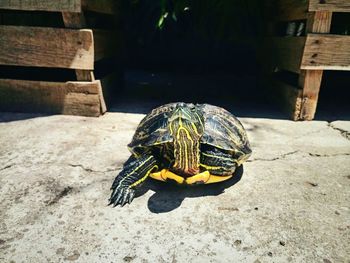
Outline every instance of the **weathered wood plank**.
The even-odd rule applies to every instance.
[[[29,0],[31,1],[25,0],[0,0],[0,9],[22,10],[29,11],[44,11],[65,12],[63,11],[70,12],[81,12],[81,0]]]
[[[299,84],[303,91],[302,98],[302,102],[298,118],[300,120],[312,120],[316,112],[317,105],[318,101],[318,95],[320,90],[323,73],[323,70],[302,70],[299,79]],[[313,32],[316,33],[327,33],[330,31],[330,27],[332,18],[332,13],[327,11],[313,12],[307,22],[307,33]],[[305,46],[303,60],[302,64],[303,64],[306,52],[309,47],[309,43],[306,43]],[[311,53],[311,59],[314,59],[318,57],[318,53]],[[308,34],[306,42],[310,41],[309,37],[313,35]],[[315,44],[319,42],[318,40],[314,40]],[[312,64],[315,62],[311,62]]]
[[[115,14],[117,7],[118,2],[120,2],[121,1],[111,0],[82,0],[82,6],[84,10],[87,10],[101,13],[110,14]]]
[[[86,20],[83,12],[81,13],[76,13],[62,12],[62,17],[66,28],[75,28],[80,29],[85,27],[86,25]],[[92,70],[84,70],[76,69],[75,72],[76,72],[76,76],[78,81],[94,81],[95,79],[94,74]]]
[[[306,33],[328,33],[330,32],[332,17],[332,12],[327,11],[324,11],[320,12],[313,12],[309,13],[306,28]]]
[[[95,81],[94,72],[91,70],[75,70],[76,73],[76,77],[78,81]]]
[[[339,35],[309,34],[306,41],[304,54],[301,65],[301,69],[324,70],[350,70],[350,36]]]
[[[6,79],[0,79],[0,110],[7,111],[33,112],[59,113],[72,115],[93,116],[101,116],[100,92],[101,88],[99,82],[68,82],[64,83],[58,82],[51,82],[33,81]]]
[[[4,65],[27,66],[48,67],[78,69],[94,69],[94,43],[92,30],[78,30],[54,28],[27,27],[17,26],[0,26],[0,64]]]
[[[299,73],[300,69],[301,62],[303,55],[303,51],[305,43],[305,37],[272,37],[270,41],[271,48],[270,50],[271,62],[274,68],[276,68],[279,70],[287,70],[292,72]]]
[[[350,1],[348,0],[322,0],[324,1],[316,0],[309,0],[309,11],[323,11],[342,12],[350,12]]]
[[[98,86],[98,93],[100,102],[100,106],[101,114],[104,114],[107,110],[107,108],[105,100],[105,95],[103,91],[103,85],[106,85],[102,83],[104,82],[99,80],[97,81],[96,82]]]
[[[323,74],[323,70],[307,70],[305,71],[301,71],[301,74],[299,78],[299,82],[303,89],[302,92],[302,101],[301,106],[297,120],[311,120],[314,118],[316,111],[318,99],[318,96],[320,89]]]

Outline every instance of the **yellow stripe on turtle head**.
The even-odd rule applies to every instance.
[[[200,150],[199,151],[200,139],[204,131],[203,123],[200,118],[200,114],[183,104],[178,107],[174,111],[172,115],[169,119],[169,131],[173,138],[174,154],[175,161],[173,167],[178,171],[191,175],[195,174],[199,172],[199,168]]]

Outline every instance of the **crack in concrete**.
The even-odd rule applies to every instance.
[[[259,158],[248,160],[247,161],[247,162],[260,161],[274,161],[283,159],[288,156],[291,155],[298,153],[299,152],[298,150],[296,151],[286,153],[274,158],[269,159]]]
[[[298,153],[303,153],[307,154],[312,157],[328,157],[345,156],[350,156],[350,153],[344,153],[326,154],[321,154],[306,152],[302,152],[297,150],[297,151],[290,152],[280,155],[280,156],[269,159],[259,158],[248,160],[247,161],[247,162],[260,161],[266,161],[270,162],[271,161],[275,161],[279,160],[284,159],[288,156]]]
[[[350,153],[344,153],[328,154],[322,154],[310,153],[306,153],[310,156],[315,157],[328,157],[343,156],[350,156]]]
[[[113,169],[107,169],[102,171],[100,170],[96,170],[89,168],[87,168],[80,164],[73,164],[69,163],[67,164],[63,163],[62,165],[67,165],[73,167],[78,167],[84,170],[84,171],[91,172],[100,173],[115,172],[121,169],[123,168],[121,167],[117,167]],[[24,166],[26,164],[22,164],[14,163],[5,166],[1,168],[0,167],[0,171],[2,171],[11,168],[11,167],[20,165]],[[31,165],[51,165],[54,163],[34,163]]]
[[[104,173],[109,172],[114,172],[119,170],[123,167],[117,167],[113,169],[108,169],[103,171],[97,170],[92,170],[94,169],[84,167],[82,164],[68,164],[69,166],[74,167],[78,167],[88,172]]]
[[[50,206],[59,202],[60,198],[61,199],[70,193],[73,189],[73,188],[69,186],[67,187],[66,187],[62,190],[51,200],[47,202],[47,205]]]
[[[341,136],[342,136],[348,140],[350,140],[350,132],[347,131],[340,128],[336,127],[333,125],[331,124],[333,123],[328,122],[328,127],[329,127],[339,132],[340,132]]]
[[[17,164],[9,164],[11,165],[7,165],[2,168],[0,168],[0,171],[2,171],[12,167],[13,166]]]

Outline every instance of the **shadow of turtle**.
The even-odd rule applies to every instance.
[[[185,198],[192,198],[204,196],[217,196],[223,193],[226,188],[230,187],[239,182],[243,174],[243,165],[241,165],[236,171],[233,177],[226,181],[220,183],[204,185],[187,186],[183,186],[170,183],[166,183],[154,180],[148,180],[143,188],[144,190],[142,194],[140,193],[137,195],[139,196],[150,190],[154,191],[154,194],[149,198],[148,203],[148,207],[151,212],[156,213],[164,213],[169,212],[181,206],[182,203]]]

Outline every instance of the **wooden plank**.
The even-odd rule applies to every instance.
[[[114,14],[116,13],[117,5],[119,1],[113,0],[82,0],[82,6],[84,10],[108,14]]]
[[[100,108],[101,114],[104,114],[107,110],[106,102],[105,101],[103,89],[102,84],[103,86],[103,81],[98,80],[97,82],[96,80],[96,82],[98,86],[98,92],[100,103]]]
[[[317,105],[318,101],[318,95],[320,90],[323,73],[323,70],[302,70],[299,79],[299,85],[302,87],[303,91],[301,109],[298,118],[300,120],[312,120],[316,112]],[[332,12],[316,12],[311,15],[313,16],[307,21],[307,33],[313,32],[316,33],[327,33],[330,31],[330,27],[332,18]],[[319,55],[314,52],[308,56],[307,50],[310,45],[306,42],[305,46],[302,64],[301,67],[303,67],[304,60],[305,56],[307,57],[311,57],[311,64],[315,64],[314,61]],[[315,39],[314,43],[318,45],[319,41]],[[312,35],[308,34],[307,41]]]
[[[284,21],[302,20],[307,18],[308,9],[308,5],[307,0],[278,0],[275,7],[276,12],[274,16],[273,15],[273,20]]]
[[[0,0],[0,9],[20,10],[31,11],[46,11],[61,12],[65,11],[70,12],[81,12],[81,0],[29,0],[31,1],[25,0]]]
[[[94,49],[93,34],[91,30],[78,30],[55,28],[27,27],[17,26],[0,26],[0,64],[4,65],[27,66],[64,68],[77,69],[94,69]]]
[[[309,34],[306,41],[305,49],[301,65],[301,69],[321,70],[350,70],[350,36],[339,35]]]
[[[306,33],[328,33],[330,32],[332,17],[332,12],[331,12],[325,11],[327,12],[315,12],[309,13],[306,28]]]
[[[66,28],[75,28],[80,29],[86,26],[86,22],[85,18],[84,13],[76,13],[62,12],[62,17]],[[76,72],[76,76],[78,81],[94,81],[95,79],[94,74],[92,70],[86,70],[76,69],[75,72]]]
[[[91,70],[75,70],[77,80],[80,81],[95,81],[94,72]]]
[[[271,40],[270,44],[271,48],[269,54],[273,67],[278,70],[285,70],[297,73],[301,72],[300,71],[300,67],[303,54],[303,51],[305,43],[305,37],[273,37],[269,39]]]
[[[33,81],[6,79],[0,79],[0,110],[5,111],[34,112],[59,113],[72,115],[93,116],[97,116],[101,115],[100,95],[100,83],[96,81],[94,82],[51,82]]]
[[[299,112],[298,120],[312,120],[316,112],[317,104],[318,100],[318,96],[321,84],[323,74],[323,70],[308,70],[306,71],[302,71],[299,80],[303,88],[302,97],[302,101],[301,108]]]
[[[309,0],[309,11],[323,11],[342,12],[350,12],[350,1],[348,0]]]

